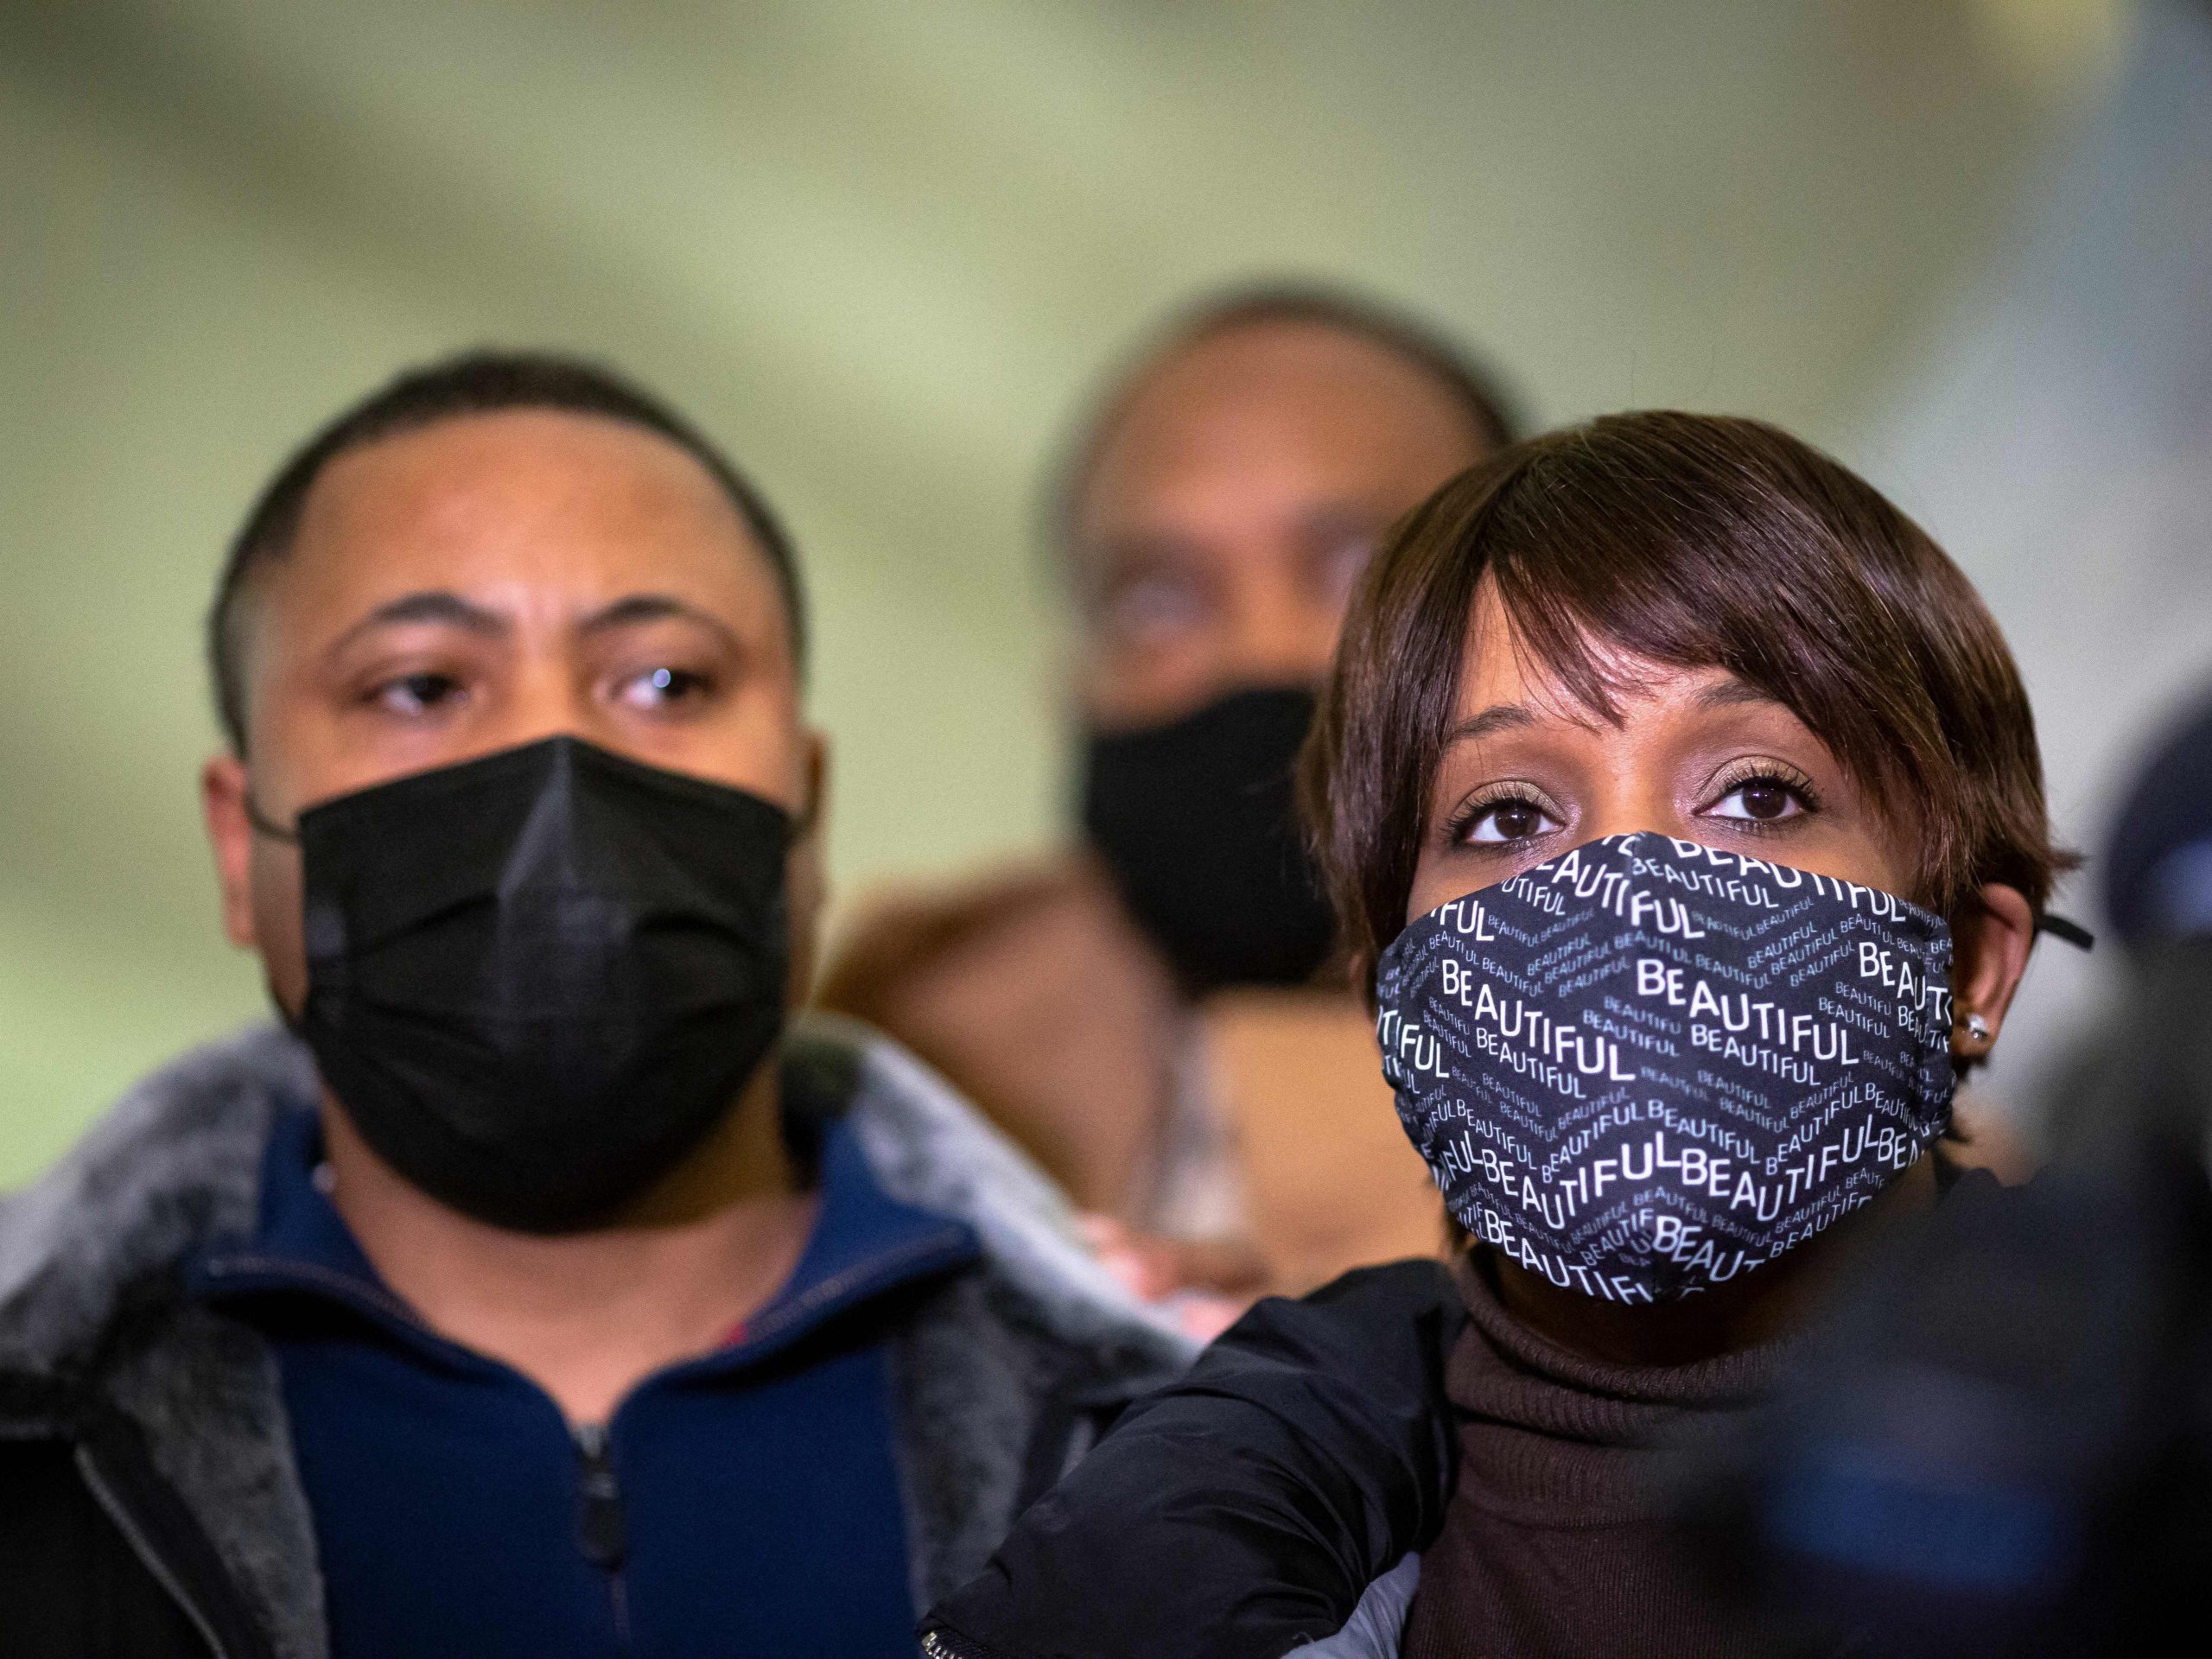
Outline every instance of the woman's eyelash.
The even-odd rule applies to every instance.
[[[1810,778],[1796,769],[1771,761],[1745,762],[1723,772],[1710,789],[1710,797],[1717,801],[1754,783],[1770,783],[1780,785],[1796,795],[1808,810],[1818,810],[1821,804],[1818,789]]]
[[[1462,841],[1478,823],[1503,805],[1522,805],[1546,817],[1556,817],[1553,808],[1531,790],[1502,785],[1487,793],[1480,793],[1464,801],[1452,814],[1446,826],[1446,841],[1453,845]]]
[[[1808,815],[1821,810],[1821,795],[1809,775],[1788,764],[1764,759],[1742,760],[1726,769],[1707,787],[1707,799],[1714,804],[1753,785],[1770,785],[1786,791]],[[1452,811],[1443,829],[1447,845],[1471,844],[1471,836],[1478,825],[1503,807],[1522,807],[1544,819],[1557,820],[1563,817],[1541,794],[1526,785],[1493,785],[1466,798]],[[1758,832],[1778,827],[1776,823],[1756,818],[1732,819],[1732,824],[1746,831]]]

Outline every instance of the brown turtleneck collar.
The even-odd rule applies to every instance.
[[[1751,1656],[1768,1651],[1758,1630],[1723,1609],[1684,1562],[1655,1515],[1667,1446],[1711,1434],[1772,1389],[1789,1349],[1766,1345],[1678,1367],[1625,1365],[1586,1358],[1535,1332],[1505,1310],[1480,1265],[1463,1257],[1458,1278],[1472,1318],[1447,1363],[1447,1390],[1459,1421],[1460,1468],[1442,1534],[1423,1557],[1421,1585],[1404,1636],[1406,1659],[1559,1655],[1595,1659],[1611,1655]]]

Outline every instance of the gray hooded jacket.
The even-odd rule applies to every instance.
[[[186,1294],[180,1268],[207,1241],[252,1226],[264,1151],[276,1110],[317,1097],[314,1069],[303,1046],[277,1030],[264,1027],[191,1053],[138,1085],[40,1184],[0,1201],[0,1443],[67,1442],[91,1496],[213,1652],[232,1658],[321,1659],[327,1649],[313,1527],[296,1474],[274,1357],[255,1332]],[[1074,1241],[1066,1204],[1037,1168],[902,1049],[855,1025],[814,1020],[786,1045],[785,1072],[849,1119],[880,1183],[894,1198],[971,1224],[982,1241],[982,1260],[887,1316],[898,1393],[896,1425],[917,1613],[979,1571],[1020,1509],[1068,1466],[1124,1402],[1178,1374],[1193,1351],[1108,1279]]]

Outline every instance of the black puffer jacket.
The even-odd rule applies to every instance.
[[[1303,1301],[1264,1300],[1207,1351],[1186,1378],[1137,1403],[1076,1471],[1027,1511],[978,1579],[938,1605],[925,1624],[925,1651],[935,1659],[1068,1659],[1084,1654],[1145,1654],[1160,1659],[1270,1659],[1343,1633],[1366,1592],[1441,1528],[1455,1455],[1443,1370],[1468,1315],[1447,1268],[1434,1262],[1410,1262],[1353,1272]]]

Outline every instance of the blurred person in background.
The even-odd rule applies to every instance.
[[[1225,1294],[1184,1298],[1185,1313],[1204,1330],[1260,1290],[1305,1291],[1355,1264],[1435,1250],[1442,1209],[1419,1162],[1389,1126],[1370,1026],[1332,960],[1332,922],[1294,829],[1291,777],[1351,593],[1384,531],[1444,480],[1510,440],[1510,417],[1486,376],[1440,336],[1357,298],[1284,289],[1240,292],[1173,320],[1111,384],[1055,479],[1048,533],[1079,627],[1071,685],[1081,768],[1081,845],[1063,856],[944,892],[895,895],[865,912],[824,977],[822,1003],[880,1027],[931,1063],[1033,1153],[1088,1212],[1109,1262],[1147,1295],[1196,1287]]]
[[[1022,1156],[887,1041],[850,1030],[788,1028],[815,951],[826,758],[802,710],[803,618],[793,553],[761,499],[713,446],[650,397],[588,364],[487,353],[406,375],[334,421],[271,481],[232,546],[209,626],[226,752],[207,765],[202,789],[229,936],[260,954],[283,1024],[200,1051],[145,1082],[42,1181],[0,1208],[0,1649],[25,1655],[343,1656],[911,1653],[918,1608],[975,1572],[1028,1496],[1086,1446],[1096,1420],[1188,1357],[1081,1249],[1064,1201]]]
[[[2212,937],[2212,696],[2204,696],[2178,717],[2153,752],[2112,826],[2101,871],[2105,913],[2120,941],[2129,948],[2152,947],[2164,940]]]
[[[1147,1655],[1404,1655],[1749,1656],[1796,1650],[1680,1553],[1664,1506],[1668,1447],[1737,1431],[1788,1375],[1819,1294],[1857,1247],[1916,1213],[2002,1211],[2029,1196],[1948,1155],[1955,1081],[1994,1052],[2063,855],[2051,844],[2034,721],[2010,651],[1972,586],[1929,538],[1859,477],[1776,429],[1745,420],[1656,412],[1610,417],[1515,446],[1453,481],[1409,519],[1361,585],[1303,766],[1306,807],[1404,1124],[1465,1231],[1453,1267],[1413,1262],[1356,1273],[1302,1302],[1264,1301],[1023,1517],[984,1575],[931,1616],[937,1656]],[[1927,1428],[1940,1441],[1984,1427],[1963,1398]]]

